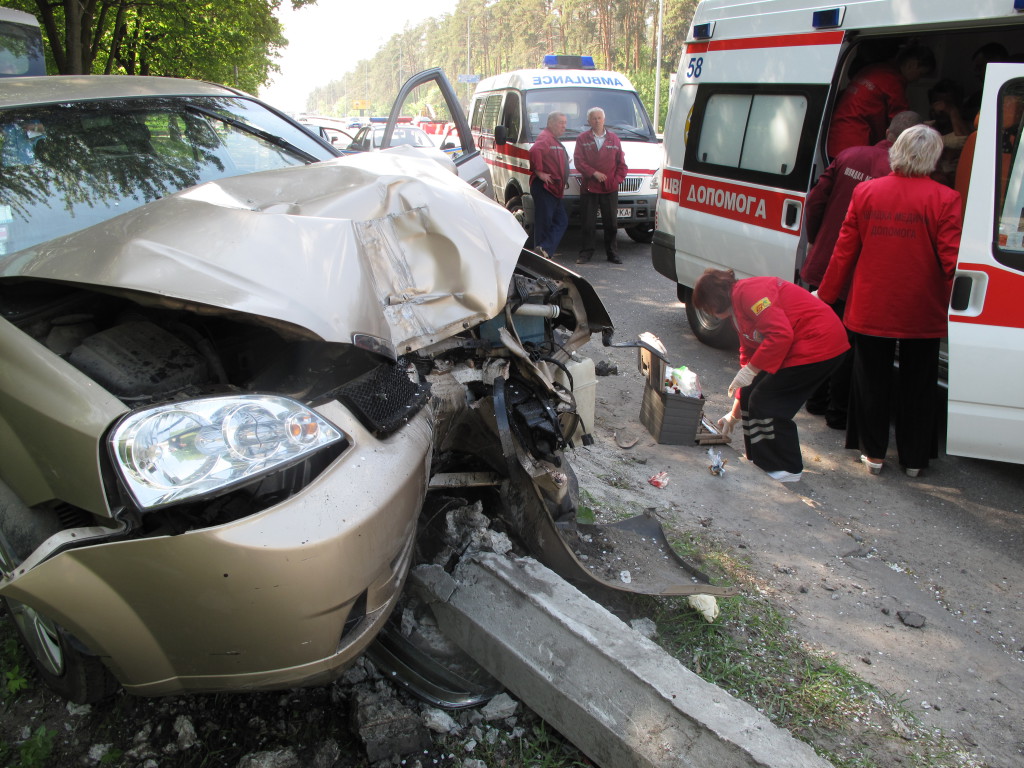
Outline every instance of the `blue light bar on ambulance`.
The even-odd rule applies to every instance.
[[[714,26],[714,22],[698,24],[693,27],[693,35],[694,39],[709,39],[713,36]]]
[[[1024,0],[1014,0],[1014,9],[1017,11],[1024,11]]]
[[[830,28],[839,27],[842,23],[846,6],[831,9],[814,11],[812,18],[812,28],[817,29]]]
[[[595,70],[596,67],[592,56],[564,55],[549,55],[544,55],[543,64],[544,69],[576,69]]]

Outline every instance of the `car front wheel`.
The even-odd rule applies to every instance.
[[[104,664],[96,657],[76,648],[76,642],[60,625],[31,606],[9,598],[4,598],[3,602],[27,651],[42,680],[54,691],[70,701],[81,704],[94,702],[112,695],[118,688],[118,684]],[[26,547],[33,549],[46,538],[47,526],[35,517],[36,513],[25,511],[23,520],[9,508],[0,523],[0,569],[9,574],[27,556]]]

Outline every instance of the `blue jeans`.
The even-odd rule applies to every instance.
[[[543,183],[538,179],[534,179],[531,183],[531,191],[534,201],[534,247],[542,248],[549,256],[553,256],[567,227],[568,219],[566,211],[561,198],[557,198],[545,189]]]

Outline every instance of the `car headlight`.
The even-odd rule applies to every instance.
[[[278,469],[343,438],[342,433],[318,414],[297,401],[285,397],[264,395],[241,395],[208,398],[163,405],[134,411],[122,419],[111,433],[110,442],[115,464],[132,496],[141,508],[150,508],[207,494],[250,481],[253,477]]]

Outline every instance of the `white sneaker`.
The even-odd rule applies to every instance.
[[[884,465],[884,462],[873,462],[866,455],[861,455],[859,460],[867,467],[872,475],[879,475]]]
[[[908,477],[913,478],[918,477],[920,472],[920,468],[905,468],[905,472]]]
[[[802,476],[802,472],[794,473],[780,470],[778,471],[771,471],[766,473],[772,478],[780,482],[796,482],[800,480]]]

